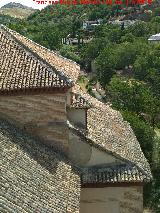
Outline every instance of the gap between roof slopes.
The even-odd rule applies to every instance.
[[[0,24],[0,29],[4,30],[16,43],[25,49],[27,55],[31,56],[32,58],[36,58],[36,61],[38,58],[38,61],[41,65],[46,67],[48,68],[48,72],[58,74],[60,78],[66,82],[66,85],[69,87],[73,87],[75,84],[73,80],[66,75],[63,71],[64,70],[60,70],[56,68],[50,64],[45,60],[38,55],[38,54],[34,52],[28,47],[16,38],[12,33],[13,31],[14,33],[14,31],[8,28],[2,24]]]

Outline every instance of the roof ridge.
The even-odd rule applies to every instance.
[[[72,62],[72,63],[77,65],[80,66],[77,62],[76,62],[61,55],[56,51],[50,49],[43,46],[32,40],[17,32],[13,30],[12,30],[4,25],[2,24],[0,25],[3,27],[4,27],[10,31],[22,37],[27,40],[40,47],[52,53],[53,53],[58,56],[65,60]]]
[[[36,59],[40,64],[48,69],[48,72],[51,72],[56,74],[60,76],[61,79],[68,83],[69,84],[67,85],[72,87],[74,84],[73,80],[68,77],[63,71],[59,70],[50,64],[44,59],[38,55],[38,54],[34,52],[28,47],[15,37],[12,33],[13,32],[18,34],[17,32],[14,31],[1,24],[0,27],[0,29],[3,29],[21,48],[25,49],[27,55],[33,58],[37,58]],[[19,34],[20,36],[22,36],[22,35]],[[23,36],[25,39],[26,37]]]
[[[65,60],[67,62],[71,62],[73,66],[74,65],[81,67],[80,66],[77,62],[76,62],[61,55],[56,51],[51,50],[41,45],[19,33],[15,31],[8,28],[2,24],[0,26],[2,26],[4,28],[13,35],[15,39],[19,40],[18,41],[32,52],[39,56],[40,58],[39,54],[37,54],[32,50],[24,44],[18,39],[15,37],[14,34],[19,36],[26,40],[27,41],[28,41],[44,50],[54,55],[55,55],[63,60]],[[67,76],[64,70],[63,69],[59,70],[56,67],[57,71],[58,71],[65,76],[66,76],[66,78],[70,79],[70,81],[74,82],[73,78],[72,80],[68,75]],[[48,63],[44,58],[43,60],[47,63]],[[50,66],[52,66],[51,64]]]
[[[67,59],[65,58],[56,52],[50,50],[42,46],[20,34],[14,31],[7,28],[8,31],[13,35],[27,47],[35,53],[36,53],[42,58],[46,60],[50,65],[54,67],[62,73],[69,79],[75,83],[77,80],[80,73],[80,65],[79,65],[75,62],[71,61],[73,60]]]

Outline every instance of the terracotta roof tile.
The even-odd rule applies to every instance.
[[[67,78],[59,71],[55,68],[45,62],[19,43],[5,28],[1,27],[0,30],[0,92],[6,91],[21,90],[27,89],[52,88],[57,88],[70,87],[72,84],[71,80]]]
[[[42,46],[27,38],[21,35],[14,31],[8,29],[11,34],[13,35],[22,43],[35,53],[37,54],[47,62],[54,67],[59,70],[65,75],[73,81],[76,82],[77,78],[79,77],[80,71],[80,67],[77,63],[73,61],[63,57],[54,51],[52,51]]]
[[[78,65],[68,60],[61,57],[55,53],[39,45],[9,29],[1,30],[1,34],[3,51],[1,51],[0,64],[3,72],[0,73],[0,86],[1,90],[5,88],[9,90],[13,88],[21,88],[23,84],[25,88],[41,86],[53,86],[52,84],[60,85],[60,76],[64,76],[63,84],[68,85],[71,80],[75,82],[78,77],[80,69]],[[71,107],[79,108],[89,107],[87,114],[87,131],[85,132],[75,127],[76,131],[83,135],[93,146],[108,152],[134,164],[146,175],[151,179],[151,174],[149,165],[133,132],[129,124],[123,120],[122,115],[117,111],[113,110],[110,106],[99,101],[81,90],[77,84],[72,88],[73,98]],[[52,81],[50,78],[50,73],[48,70],[51,65],[52,71]],[[36,51],[38,54],[35,58]],[[6,42],[2,42],[4,38]],[[3,57],[7,54],[8,57]],[[44,58],[44,62],[42,58]]]
[[[150,181],[150,178],[149,178],[140,171],[136,166],[129,164],[124,164],[120,165],[115,165],[109,166],[107,165],[101,168],[87,168],[83,169],[83,173],[81,177],[82,181],[82,184],[87,184],[92,183],[90,184],[103,183],[115,183],[134,182],[139,182]]]
[[[70,212],[79,213],[80,186],[80,182],[79,171],[74,167],[61,155],[57,154],[51,149],[41,144],[33,139],[25,133],[5,121],[0,120],[0,137],[1,167],[0,183],[1,193],[0,203],[2,212],[13,212],[13,208],[16,213],[27,212],[50,212],[63,213]]]
[[[88,109],[87,114],[87,131],[85,132],[77,127],[69,126],[86,137],[87,141],[91,143],[98,148],[103,149],[101,150],[107,151],[121,158],[131,162],[138,166],[142,170],[144,174],[151,178],[152,177],[149,164],[146,159],[142,151],[139,143],[129,123],[123,120],[122,116],[119,111],[114,110],[108,105],[99,101],[83,91],[81,89],[77,84],[72,89],[72,93],[78,94],[88,102],[89,102],[92,107]]]

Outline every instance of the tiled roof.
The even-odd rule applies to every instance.
[[[36,89],[47,88],[45,89],[58,88],[71,87],[72,83],[70,79],[63,75],[63,73],[57,70],[57,69],[46,62],[41,58],[35,54],[17,40],[5,27],[1,26],[0,29],[0,92],[7,91],[23,90],[32,89]]]
[[[88,94],[82,91],[76,83],[75,86],[72,88],[73,98],[71,107],[80,108],[89,108],[87,112],[87,131],[85,132],[78,128],[75,130],[82,135],[94,146],[98,148],[108,152],[122,159],[132,163],[138,167],[141,170],[143,174],[151,178],[151,174],[149,164],[144,156],[140,146],[130,126],[127,122],[123,120],[122,116],[119,112],[114,110],[108,105],[103,103],[92,97]],[[20,49],[20,51],[25,51],[26,55],[26,48],[28,48],[32,55],[38,53],[36,57],[40,57],[41,59],[35,58],[35,63],[40,63],[44,57],[45,63],[48,66],[54,67],[55,71],[61,68],[61,70],[57,72],[62,75],[66,79],[69,81],[73,81],[75,82],[78,77],[79,73],[79,66],[68,60],[61,57],[55,53],[47,49],[12,31],[7,29],[1,31],[8,39],[9,43],[13,42],[12,46],[20,48],[23,44],[25,48]],[[9,68],[7,77],[9,77],[5,84],[7,88],[15,82],[15,78],[18,84],[23,85],[24,82],[21,82],[20,78],[21,74],[17,77],[15,76],[16,72],[12,72],[12,81],[10,80],[12,70],[15,70],[16,63],[14,61],[10,60],[10,65],[2,66],[4,70]],[[7,45],[7,41],[5,41],[4,50],[3,54],[8,54]],[[23,61],[23,65],[25,68],[24,73],[27,67],[26,60],[24,62],[22,59],[18,62]],[[22,75],[31,78],[32,76],[32,72],[27,74],[25,73]],[[32,84],[24,84],[29,87],[30,85],[34,86],[34,80],[31,80]],[[16,49],[13,49],[12,53],[16,53]],[[39,78],[36,82],[42,81]],[[46,81],[46,76],[44,76],[44,80]],[[18,57],[22,57],[21,53]],[[17,41],[21,43],[18,45]],[[10,58],[14,57],[10,55]],[[5,57],[4,59],[3,63],[4,65]],[[12,66],[11,68],[8,66]],[[68,76],[67,78],[64,76]]]
[[[115,183],[134,182],[134,183],[139,182],[150,181],[147,176],[142,173],[136,166],[129,164],[125,164],[121,165],[115,165],[109,166],[107,165],[101,168],[87,168],[83,169],[83,173],[81,178],[82,180],[82,184],[86,184],[107,183]]]
[[[61,56],[57,53],[46,48],[21,35],[14,31],[8,29],[11,34],[13,35],[22,43],[35,53],[39,55],[42,58],[48,63],[54,67],[70,79],[72,79],[72,81],[76,82],[77,78],[79,77],[80,71],[80,66],[75,62],[65,58]]]
[[[84,135],[88,142],[100,149],[109,152],[114,155],[118,157],[133,163],[139,168],[140,168],[142,172],[150,178],[152,177],[149,164],[146,159],[142,151],[139,143],[133,131],[128,122],[124,121],[122,116],[119,111],[114,110],[108,105],[103,103],[92,97],[88,94],[82,91],[78,85],[74,85],[72,92],[78,94],[82,97],[93,106],[87,110],[87,131],[85,132],[75,126],[74,130]],[[74,128],[70,126],[71,130]]]
[[[77,169],[72,166],[65,158],[56,153],[51,149],[40,143],[10,124],[0,119],[0,154],[1,158],[0,193],[1,212],[14,212],[18,213],[27,212],[45,212],[64,213],[68,212],[73,213],[79,213],[80,185],[80,178]]]

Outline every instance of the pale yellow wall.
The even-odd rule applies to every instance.
[[[142,213],[143,211],[143,188],[140,186],[134,186],[130,187],[115,187],[95,188],[82,188],[81,192],[80,213]]]

